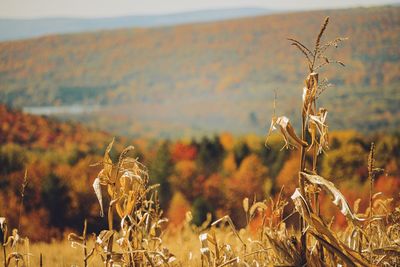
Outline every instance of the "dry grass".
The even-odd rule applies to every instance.
[[[232,266],[400,266],[400,207],[393,206],[393,199],[381,199],[379,193],[373,194],[373,180],[378,169],[374,168],[374,150],[372,146],[368,163],[371,182],[370,206],[366,211],[359,211],[358,200],[352,208],[342,193],[332,182],[318,174],[318,156],[328,149],[328,127],[326,123],[327,110],[317,106],[317,99],[325,88],[319,83],[319,75],[316,71],[327,64],[341,62],[328,59],[324,54],[329,47],[335,46],[345,38],[339,38],[321,45],[322,38],[330,20],[326,18],[316,39],[314,48],[310,49],[295,39],[288,39],[305,55],[309,72],[303,89],[302,124],[301,136],[297,135],[286,116],[273,117],[269,134],[275,129],[279,129],[285,141],[285,148],[292,149],[297,147],[301,150],[298,188],[293,193],[291,200],[284,199],[281,193],[274,199],[266,199],[260,202],[251,201],[247,198],[243,200],[243,214],[247,220],[247,226],[242,229],[237,229],[228,214],[212,223],[210,218],[200,227],[195,227],[191,222],[192,218],[190,213],[186,214],[186,222],[181,228],[173,230],[165,230],[163,214],[158,202],[156,186],[148,186],[149,179],[146,168],[135,158],[128,156],[133,147],[128,147],[121,153],[118,162],[113,162],[109,155],[113,142],[107,148],[102,163],[102,169],[92,185],[99,201],[100,217],[107,211],[108,227],[95,236],[86,235],[86,222],[82,234],[72,233],[67,237],[69,241],[56,244],[36,244],[30,247],[26,240],[23,248],[18,246],[18,237],[15,229],[9,238],[2,223],[3,243],[9,252],[4,254],[16,261],[16,265],[25,263],[34,266],[39,265],[40,253],[44,254],[43,260],[44,266],[209,266],[217,267]],[[337,208],[347,219],[347,228],[336,232],[331,228],[333,218],[325,218],[320,206],[321,195],[331,196],[333,208]],[[288,225],[287,219],[296,214],[299,219],[298,225]],[[289,202],[294,202],[294,208],[289,207]],[[312,161],[306,161],[307,154]]]

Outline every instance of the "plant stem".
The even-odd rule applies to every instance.
[[[300,217],[300,231],[301,237],[300,235],[301,251],[301,256],[302,264],[306,264],[306,258],[307,242],[306,235],[305,231],[303,234],[303,232],[305,228],[305,223],[304,219]],[[304,178],[300,173],[300,172],[304,171],[305,165],[305,148],[303,145],[301,148],[300,166],[299,179],[299,183],[300,191],[304,198],[306,199],[305,188],[304,182]],[[302,128],[302,140],[304,140],[305,132],[305,122],[303,117]]]
[[[2,244],[3,250],[4,263],[4,267],[7,267],[6,260],[7,257],[5,256],[7,255],[6,252],[6,248],[4,244],[5,243]]]
[[[85,267],[89,266],[87,264],[87,254],[86,241],[87,225],[87,220],[86,218],[84,222],[83,237],[84,253],[84,265]]]
[[[369,204],[370,208],[369,217],[369,229],[371,234],[372,225],[373,209],[373,196],[374,176],[374,153],[375,145],[372,141],[371,145],[369,157],[368,162],[368,171],[370,182],[370,195]],[[369,248],[371,252],[370,253],[369,257],[369,261],[372,262],[372,258],[371,241],[369,241]]]

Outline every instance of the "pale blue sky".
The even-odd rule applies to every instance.
[[[305,9],[340,8],[344,7],[363,6],[377,5],[389,3],[400,3],[400,0],[389,0],[385,1],[369,0],[282,0],[275,1],[261,0],[156,0],[0,0],[0,17],[15,18],[59,17],[57,16],[72,17],[109,17],[125,15],[173,13],[191,10],[227,8],[238,7],[258,7],[274,9],[292,9],[290,10]]]

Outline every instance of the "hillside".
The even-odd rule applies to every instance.
[[[72,229],[80,232],[83,219],[88,219],[89,233],[104,228],[107,218],[100,219],[98,203],[92,185],[101,168],[105,148],[112,138],[107,133],[92,131],[79,124],[59,122],[45,117],[25,114],[0,105],[0,215],[7,217],[9,228],[18,226],[20,199],[21,185],[26,169],[28,173],[28,185],[25,191],[21,223],[24,235],[28,235],[32,241],[39,240],[48,241],[55,237],[61,237],[63,232]],[[211,212],[216,216],[229,213],[237,225],[245,225],[242,209],[242,198],[249,196],[274,196],[284,185],[287,198],[295,189],[298,177],[299,150],[281,150],[284,141],[278,136],[271,136],[268,143],[269,149],[264,146],[265,138],[253,135],[237,138],[226,132],[212,138],[203,138],[199,140],[151,141],[134,139],[134,143],[126,138],[117,138],[110,155],[114,162],[125,146],[132,145],[136,148],[127,154],[139,158],[148,168],[151,183],[160,184],[159,195],[162,207],[169,217],[171,226],[178,225],[184,220],[186,211],[191,210],[193,214],[193,222],[199,224],[204,220],[207,212]],[[370,142],[374,141],[376,145],[376,166],[385,169],[385,173],[376,177],[375,192],[382,192],[384,196],[396,198],[400,184],[400,157],[398,148],[400,141],[400,135],[383,134],[366,137],[354,131],[330,132],[331,148],[327,155],[321,154],[319,171],[326,177],[331,177],[351,203],[360,197],[365,197],[369,191],[368,169],[366,164]],[[324,204],[321,209],[326,211],[331,217],[335,215],[335,210]],[[336,218],[336,224],[344,223],[344,216]],[[368,202],[363,200],[361,207],[365,209]],[[324,203],[329,205],[330,201]]]
[[[331,127],[338,129],[355,128],[360,131],[389,130],[397,129],[400,124],[399,108],[400,54],[398,47],[400,39],[400,7],[380,7],[281,14],[203,24],[193,24],[170,27],[142,29],[128,29],[43,37],[31,40],[0,43],[0,98],[2,102],[15,107],[40,106],[99,105],[101,110],[86,113],[57,115],[83,121],[97,127],[122,134],[171,137],[192,135],[229,130],[237,134],[248,132],[265,133],[272,111],[273,91],[277,90],[278,98],[277,113],[292,116],[298,107],[304,76],[307,71],[304,60],[295,48],[291,47],[286,37],[295,37],[311,45],[323,18],[329,14],[332,22],[327,31],[328,39],[347,35],[350,39],[334,52],[334,58],[345,61],[346,68],[331,66],[321,74],[336,86],[329,88],[321,98],[322,103],[335,114],[328,118]]]
[[[14,19],[0,18],[0,41],[9,40],[24,39],[51,34],[82,32],[110,29],[137,27],[155,27],[193,23],[217,21],[244,17],[248,17],[271,13],[272,11],[260,8],[234,8],[230,9],[203,10],[163,15],[139,15],[104,18],[64,18],[60,17],[50,18],[24,19]]]
[[[73,123],[61,122],[41,116],[29,115],[0,105],[0,214],[8,217],[10,228],[17,225],[18,215],[15,211],[20,204],[20,192],[25,170],[28,174],[28,185],[25,191],[24,214],[20,224],[24,226],[24,232],[32,234],[33,239],[49,240],[57,234],[67,224],[71,227],[75,227],[81,224],[83,216],[88,217],[92,214],[97,216],[96,199],[90,196],[93,180],[99,171],[89,165],[101,161],[105,146],[113,138],[106,133],[91,130],[79,124]],[[117,138],[118,142],[116,150],[121,152],[122,148],[121,144],[133,144],[125,138]],[[67,215],[65,211],[66,207],[70,208]],[[77,203],[86,203],[83,205],[77,206]]]

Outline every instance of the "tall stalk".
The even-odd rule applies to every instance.
[[[87,245],[86,239],[87,231],[87,219],[85,219],[84,223],[83,236],[82,234],[83,239],[83,243],[84,247],[83,245],[84,253],[84,267],[87,267],[88,266],[87,261],[87,249],[86,245]]]
[[[316,101],[319,96],[325,89],[326,85],[319,85],[319,75],[317,71],[322,67],[331,63],[336,63],[345,66],[342,62],[330,59],[324,54],[327,49],[332,46],[337,47],[338,44],[347,38],[337,38],[331,41],[321,45],[321,41],[329,21],[329,16],[324,21],[317,36],[313,49],[310,49],[298,40],[292,38],[288,38],[292,45],[299,49],[306,59],[309,72],[305,80],[305,85],[303,89],[302,105],[301,110],[301,133],[300,137],[297,136],[288,118],[284,116],[278,117],[275,116],[275,101],[274,104],[274,113],[268,135],[275,129],[280,129],[285,141],[285,148],[300,147],[300,152],[298,181],[300,194],[309,210],[312,214],[314,208],[319,216],[319,208],[318,191],[315,187],[311,190],[306,189],[304,174],[305,172],[317,174],[317,163],[318,155],[328,148],[328,129],[325,123],[327,112],[324,108],[317,109]],[[301,249],[300,254],[302,264],[307,264],[307,240],[306,223],[303,216],[300,219],[300,245]],[[312,163],[309,169],[307,166],[306,157],[307,151],[311,151],[312,157]],[[308,137],[307,133],[309,133],[310,143],[307,142]]]

